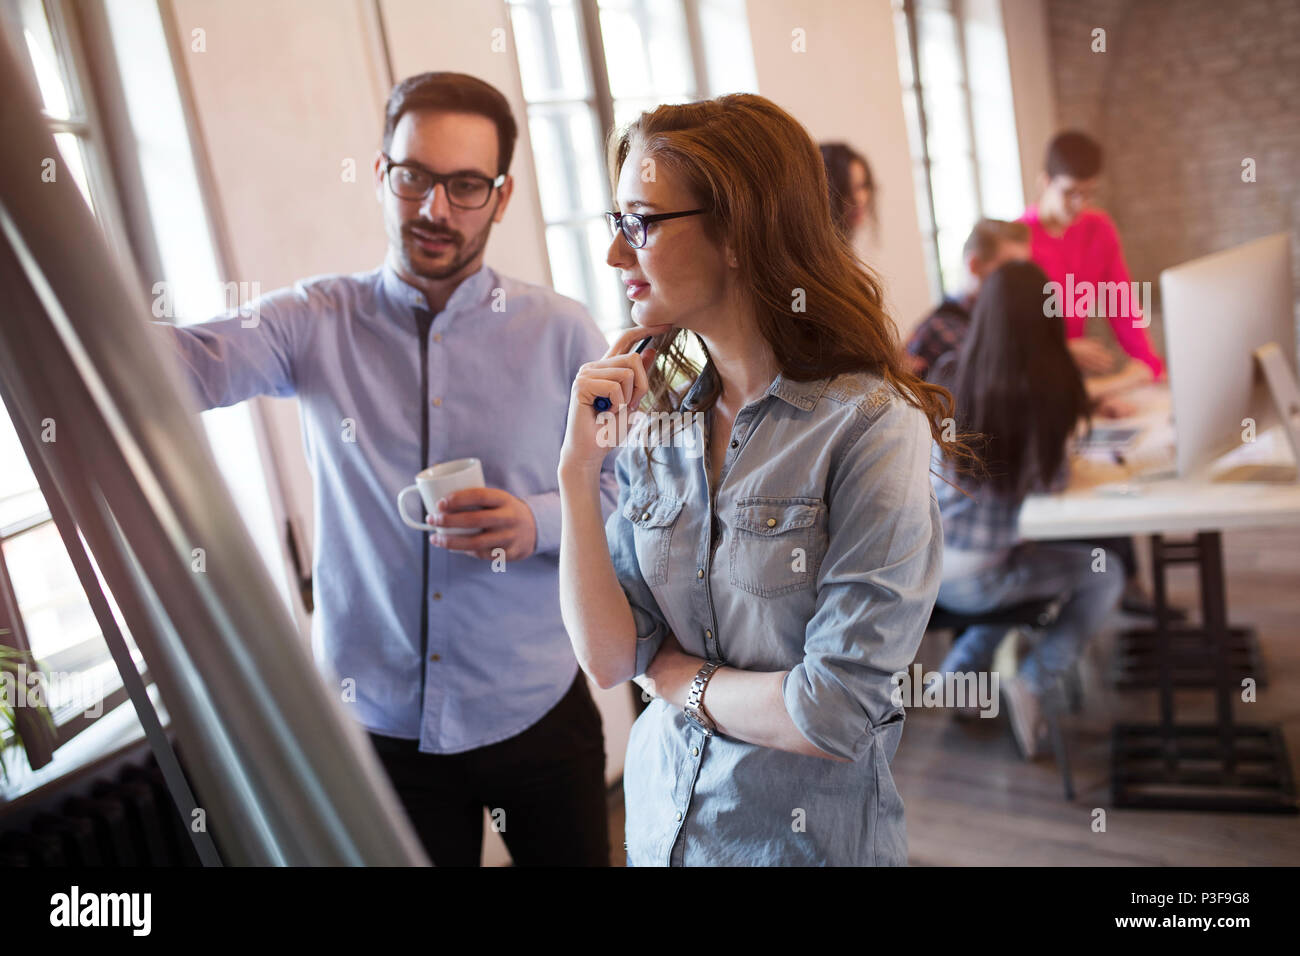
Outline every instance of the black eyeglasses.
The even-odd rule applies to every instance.
[[[421,200],[428,196],[439,184],[443,184],[449,204],[464,209],[480,209],[488,203],[493,190],[505,182],[506,176],[503,172],[493,179],[478,173],[460,172],[447,175],[436,174],[418,164],[397,162],[384,155],[384,169],[392,192],[400,198],[407,200]]]
[[[648,225],[655,222],[709,212],[705,208],[686,211],[648,215],[633,213],[624,213],[606,212],[605,216],[610,229],[611,237],[617,236],[620,230],[630,246],[635,249],[643,247],[647,239]]]

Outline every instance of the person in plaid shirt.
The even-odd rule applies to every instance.
[[[1032,262],[1007,263],[987,277],[961,350],[940,357],[930,380],[952,391],[960,432],[982,435],[984,468],[979,474],[963,474],[940,452],[932,453],[931,481],[941,512],[944,540],[943,572],[936,605],[961,613],[983,613],[1038,599],[1064,597],[1063,608],[1014,676],[1000,683],[1021,755],[1030,760],[1039,753],[1046,728],[1042,703],[1119,602],[1125,586],[1125,565],[1119,556],[1094,542],[1031,542],[1018,539],[1018,514],[1025,497],[1032,492],[1061,490],[1069,480],[1069,440],[1080,418],[1089,416],[1090,398],[1066,343],[1063,323],[1043,321],[1045,274]],[[938,669],[941,674],[988,671],[1007,627],[975,626],[964,631]]]
[[[974,226],[963,247],[963,257],[967,271],[966,285],[958,295],[947,297],[915,330],[905,346],[914,374],[927,379],[934,362],[947,352],[960,348],[970,323],[971,308],[983,280],[1006,261],[1026,261],[1030,256],[1030,231],[1024,223],[981,218]]]

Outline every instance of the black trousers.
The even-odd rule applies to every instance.
[[[581,670],[563,699],[535,724],[512,738],[456,755],[419,753],[418,741],[368,734],[431,860],[437,866],[479,866],[482,852],[483,813],[486,806],[516,865],[607,866],[610,860],[603,731],[599,712],[590,694]]]

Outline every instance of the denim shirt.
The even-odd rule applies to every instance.
[[[738,412],[716,488],[710,493],[705,435],[712,416],[688,426],[695,443],[657,444],[648,476],[645,449],[635,440],[620,450],[616,464],[620,503],[605,525],[613,563],[637,625],[636,671],[642,674],[669,633],[691,654],[753,672],[789,671],[782,683],[783,702],[794,724],[808,740],[847,763],[788,752],[705,732],[664,699],[654,699],[633,725],[624,769],[627,855],[629,865],[906,865],[907,851],[903,806],[889,767],[901,736],[905,712],[891,701],[891,676],[913,662],[939,588],[942,550],[940,510],[927,476],[933,442],[925,416],[876,374],[860,372],[800,383],[778,375],[764,394]],[[677,411],[689,412],[714,372],[707,366]]]

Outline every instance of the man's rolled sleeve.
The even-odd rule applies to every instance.
[[[806,628],[804,658],[783,679],[783,697],[791,719],[808,740],[831,755],[857,760],[867,748],[873,732],[901,711],[891,700],[893,674],[904,672],[914,659],[936,598],[940,582],[943,540],[939,509],[929,478],[932,438],[923,412],[891,395],[891,402],[870,417],[839,463],[828,494],[828,546],[818,574],[816,609]]]
[[[636,668],[633,677],[643,674],[658,651],[669,631],[667,622],[641,572],[635,548],[633,523],[622,513],[631,489],[628,480],[628,462],[633,448],[629,446],[616,456],[616,477],[619,496],[617,505],[606,521],[606,536],[614,571],[629,603],[635,623],[636,641]]]

